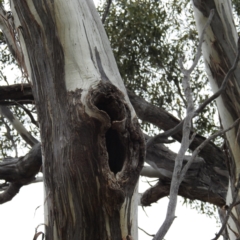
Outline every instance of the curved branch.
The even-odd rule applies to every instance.
[[[2,193],[0,195],[0,204],[6,203],[7,202],[11,200],[12,200],[12,199],[19,191],[22,186],[21,184],[15,183],[11,183],[7,189]]]
[[[228,185],[228,171],[215,166],[211,166],[205,161],[201,158],[197,158],[192,164],[185,177],[180,187],[179,191],[179,195],[193,200],[199,200],[211,203],[221,207],[225,204],[225,199],[227,191]],[[170,188],[170,184],[172,177],[174,165],[174,161],[176,157],[176,153],[173,152],[166,147],[162,144],[158,144],[147,150],[146,162],[151,165],[153,169],[150,167],[144,167],[141,173],[143,176],[159,178],[159,182],[154,186],[149,189],[143,193],[141,200],[141,204],[144,206],[149,206],[153,203],[164,197],[169,195]],[[190,156],[185,156],[183,164],[184,166],[188,163]]]
[[[128,95],[133,106],[139,118],[143,121],[151,123],[156,126],[166,131],[173,128],[181,122],[178,119],[166,111],[149,103],[142,98],[138,96],[134,93],[128,90]],[[205,147],[199,154],[204,160],[210,169],[214,167],[225,171],[227,170],[226,163],[226,158],[222,150],[210,141]],[[193,151],[202,143],[207,139],[198,134],[196,134],[195,138],[191,144],[189,148]],[[180,143],[182,138],[182,133],[181,131],[171,136]]]
[[[7,118],[10,123],[11,123],[14,128],[21,136],[30,146],[34,146],[36,144],[40,142],[32,136],[26,129],[23,125],[12,113],[6,106],[1,106],[0,104],[0,114]]]
[[[6,202],[11,200],[19,191],[21,187],[30,183],[35,179],[35,175],[39,172],[42,164],[41,147],[42,146],[38,143],[30,150],[28,154],[27,154],[23,157],[18,158],[6,159],[1,163],[0,164],[0,179],[2,179],[8,182],[10,182],[10,184],[3,193],[0,194],[0,204],[2,204]]]

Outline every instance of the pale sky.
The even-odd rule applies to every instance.
[[[11,201],[0,206],[0,240],[32,240],[34,235],[35,229],[38,225],[43,223],[43,192],[42,183],[38,183],[23,187],[18,195],[14,197]],[[192,210],[184,206],[179,201],[176,215],[177,217],[165,238],[167,240],[208,240],[212,239],[219,228],[216,227],[216,220],[197,213],[196,210]],[[165,217],[168,200],[168,198],[164,198],[150,207],[145,208],[145,213],[140,206],[139,209],[139,227],[151,234],[155,234],[163,221]],[[139,240],[150,240],[151,238],[141,231],[139,231]],[[140,192],[149,185],[140,183]],[[39,228],[43,230],[43,227]]]

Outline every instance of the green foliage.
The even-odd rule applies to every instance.
[[[113,1],[111,9],[105,24],[105,28],[110,40],[113,51],[122,77],[127,88],[134,91],[155,105],[162,107],[181,119],[185,116],[185,99],[182,92],[181,79],[181,75],[178,63],[178,59],[183,56],[186,60],[187,66],[193,60],[198,40],[191,4],[189,1],[159,1],[139,0],[133,1],[125,0]],[[207,78],[204,74],[202,61],[196,69],[192,77],[192,86],[195,102],[200,103],[209,97],[210,93],[207,82]],[[211,122],[216,110],[212,106],[205,109],[201,116],[195,122],[195,126],[200,134],[211,133],[216,130],[216,126]],[[147,132],[151,129],[149,123],[143,123],[143,127]],[[100,6],[99,11],[101,15],[104,11],[104,6]]]
[[[240,16],[240,4],[239,0],[233,0],[232,3],[233,3],[233,7],[235,11],[239,18]]]
[[[185,205],[186,207],[190,207],[190,208],[195,210],[199,213],[204,214],[210,218],[214,217],[216,220],[218,224],[219,222],[219,218],[217,216],[217,207],[211,204],[203,202],[197,200],[193,200],[187,199],[182,198],[182,205]]]

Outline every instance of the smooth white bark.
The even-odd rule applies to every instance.
[[[82,89],[81,100],[83,104],[86,102],[86,96],[91,88],[94,90],[101,81],[110,83],[116,86],[119,90],[123,92],[125,100],[130,109],[132,119],[136,117],[135,111],[133,109],[127,96],[125,88],[120,75],[106,34],[94,5],[92,0],[72,0],[70,1],[62,0],[56,1],[48,1],[47,14],[51,14],[54,20],[58,36],[63,49],[65,74],[64,79],[67,91],[74,91],[77,89]],[[127,236],[129,233],[128,219],[127,221],[129,211],[125,209],[131,208],[131,236],[136,240],[137,238],[137,213],[138,197],[136,188],[133,196],[128,199],[126,198],[120,212],[121,220],[120,218],[122,236]],[[15,11],[14,5],[12,1],[11,6],[13,12],[16,29],[19,29],[20,39],[22,49],[30,78],[34,76],[35,73],[30,60],[25,42],[21,30],[20,18]],[[41,29],[43,34],[45,34],[43,19],[38,14],[38,12],[34,5],[33,0],[27,0],[26,2],[31,13]],[[90,116],[95,113],[86,105],[85,112]],[[71,192],[68,193],[70,206],[73,202]],[[48,110],[51,118],[51,104]],[[106,213],[106,226],[108,226],[108,218]],[[48,193],[47,191],[44,198],[48,199]],[[47,207],[53,208],[51,205]],[[109,236],[111,236],[109,228]]]

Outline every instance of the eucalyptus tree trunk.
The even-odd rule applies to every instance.
[[[43,166],[45,190],[46,240],[118,239],[137,239],[137,203],[136,186],[143,163],[145,151],[143,138],[133,109],[130,103],[116,65],[110,45],[92,0],[54,0],[11,0],[11,8],[13,12],[15,28],[18,33],[24,57],[21,61],[27,66],[27,73],[32,82],[34,98],[37,106],[41,132],[42,151],[44,160]]]
[[[207,72],[213,92],[215,92],[220,88],[224,78],[229,70],[232,66],[237,54],[237,34],[233,19],[231,0],[193,0],[194,11],[198,33],[201,33],[209,15],[211,9],[216,10],[212,21],[206,32],[202,49]],[[229,80],[229,81],[225,90],[217,100],[217,105],[221,123],[224,129],[230,127],[240,116],[240,68],[238,63],[238,66]],[[239,126],[226,133],[227,145],[228,151],[225,151],[229,158],[227,165],[229,166],[230,176],[230,181],[227,198],[227,202],[228,204],[232,203],[235,192],[239,190],[236,188],[238,184],[240,171],[240,147]],[[239,203],[234,209],[228,222],[228,230],[230,239],[234,239],[239,238],[240,220],[240,207]]]

